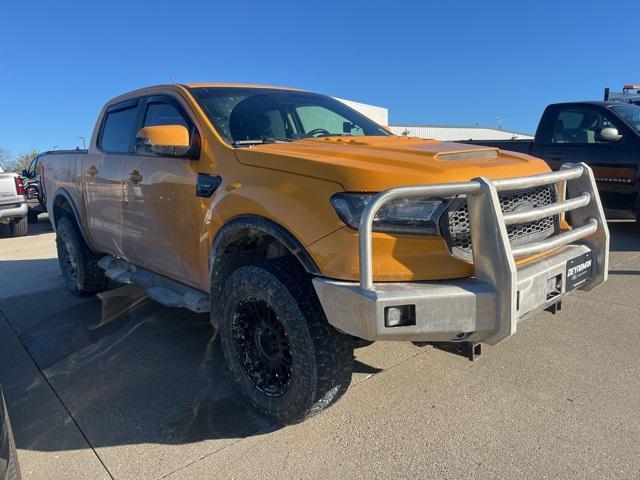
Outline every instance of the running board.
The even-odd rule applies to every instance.
[[[205,313],[210,311],[210,296],[196,289],[132,264],[124,260],[109,255],[102,258],[97,264],[105,271],[105,275],[118,283],[134,284],[146,289],[148,297],[168,307],[183,307],[197,313]]]

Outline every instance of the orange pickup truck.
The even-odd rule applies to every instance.
[[[150,297],[166,305],[210,313],[232,375],[249,401],[260,411],[285,424],[298,422],[324,409],[343,394],[351,380],[354,343],[385,340],[460,344],[475,351],[480,342],[494,345],[515,333],[519,321],[545,309],[556,308],[564,295],[577,288],[589,290],[607,279],[609,235],[591,170],[586,164],[566,165],[555,173],[539,158],[495,149],[397,136],[333,98],[301,90],[234,84],[161,85],[135,91],[109,101],[100,114],[87,152],[48,154],[43,163],[47,209],[56,232],[59,261],[65,282],[77,295],[91,294],[107,288],[109,279],[144,286]]]

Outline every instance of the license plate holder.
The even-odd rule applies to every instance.
[[[567,292],[578,288],[590,280],[592,275],[593,259],[593,255],[591,250],[568,261],[566,265],[566,290]]]

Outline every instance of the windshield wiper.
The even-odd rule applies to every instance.
[[[292,142],[298,139],[293,139],[281,137],[266,137],[261,139],[245,140],[240,140],[233,142],[233,146],[237,147],[244,146],[248,146],[261,144],[280,143],[287,143]]]

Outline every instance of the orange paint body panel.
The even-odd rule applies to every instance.
[[[45,179],[49,211],[53,212],[56,192],[67,191],[74,201],[89,244],[95,251],[114,255],[204,291],[209,291],[209,261],[211,245],[220,229],[229,221],[244,214],[262,217],[281,225],[309,254],[323,276],[353,281],[358,278],[358,232],[345,226],[331,204],[331,197],[338,192],[377,192],[400,186],[467,181],[477,177],[493,179],[526,176],[550,171],[542,160],[525,155],[485,148],[404,137],[380,136],[310,138],[288,143],[271,143],[235,148],[223,139],[190,91],[191,87],[257,87],[237,84],[190,84],[157,86],[132,92],[110,101],[99,115],[88,154],[53,155],[45,165]],[[98,148],[102,122],[114,104],[156,96],[168,97],[183,110],[193,123],[192,135],[198,135],[200,156],[196,159],[141,155],[132,152],[113,154]],[[473,275],[473,265],[451,256],[443,237],[373,233],[373,280],[396,281],[462,278]],[[196,182],[199,174],[221,177],[221,183],[211,198],[196,196]],[[181,142],[182,130],[173,130],[166,141]],[[142,132],[148,137],[155,135],[152,128]]]

